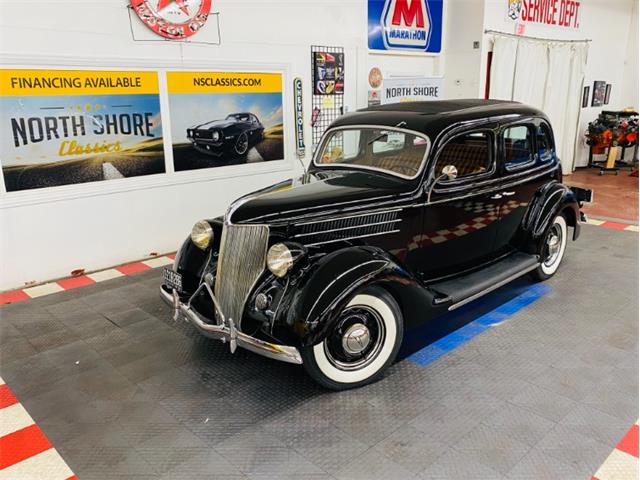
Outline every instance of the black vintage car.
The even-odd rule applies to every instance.
[[[225,154],[244,156],[250,148],[262,141],[264,134],[264,127],[254,114],[247,112],[245,113],[232,113],[223,120],[215,120],[192,127],[187,130],[187,137],[196,150],[208,154],[218,156]]]
[[[563,186],[551,127],[544,113],[519,103],[477,100],[459,100],[395,104],[370,108],[340,117],[326,132],[307,172],[301,177],[247,195],[234,202],[223,217],[199,221],[178,252],[173,267],[165,270],[161,296],[175,308],[175,318],[184,317],[207,335],[230,342],[232,353],[238,345],[272,358],[304,365],[310,376],[326,387],[343,390],[376,380],[394,360],[405,332],[421,322],[429,322],[525,274],[542,281],[557,273],[570,235],[577,240],[581,223],[580,201],[588,199],[590,192]]]

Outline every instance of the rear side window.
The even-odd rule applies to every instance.
[[[507,169],[514,169],[527,164],[533,160],[533,141],[532,130],[528,126],[522,125],[510,127],[505,129],[503,134],[504,142],[504,152],[505,164]]]
[[[537,130],[536,135],[537,147],[539,158],[543,161],[547,161],[551,159],[553,155],[553,145],[549,128],[546,124],[540,124]]]
[[[455,137],[446,144],[441,151],[435,166],[435,172],[436,176],[440,175],[444,167],[450,165],[455,166],[458,172],[458,178],[468,177],[485,173],[489,171],[491,167],[491,137],[489,133],[485,132],[472,132]]]

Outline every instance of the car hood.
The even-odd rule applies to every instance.
[[[409,194],[415,190],[416,182],[402,179],[389,175],[353,170],[336,170],[317,171],[272,186],[241,198],[230,207],[232,223],[280,223],[296,218],[317,215],[341,210],[348,207],[355,208]]]
[[[192,128],[197,129],[202,129],[221,128],[225,128],[235,124],[239,122],[233,120],[221,119],[219,120],[215,120],[198,125],[197,125]]]

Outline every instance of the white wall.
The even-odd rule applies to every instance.
[[[638,58],[639,54],[638,50],[639,44],[638,15],[639,16],[638,2],[634,0],[631,14],[629,32],[627,44],[623,77],[622,96],[622,100],[625,105],[633,107],[636,111],[640,108],[639,91],[639,65]]]
[[[637,101],[637,18],[635,19],[636,39],[632,42],[636,48],[627,48],[632,18],[637,15],[637,0],[583,0],[581,3],[580,26],[576,29],[530,24],[526,24],[524,35],[551,39],[570,40],[591,39],[589,54],[585,77],[585,85],[590,85],[593,94],[593,81],[602,80],[612,84],[610,103],[604,107],[596,108],[587,107],[581,110],[579,133],[586,131],[588,123],[596,118],[602,109],[611,110],[621,109]],[[507,0],[485,0],[484,23],[486,29],[495,30],[508,33],[515,33],[515,24],[508,19],[505,12]],[[479,95],[483,95],[486,72],[486,57],[491,45],[486,34],[483,45]],[[581,140],[576,151],[575,166],[587,165],[588,148]],[[625,62],[630,70],[634,68],[635,61],[635,78],[625,75]],[[634,87],[636,94],[632,99],[627,96]],[[625,82],[634,82],[635,86],[625,86]]]
[[[285,72],[285,99],[286,161],[185,172],[11,193],[0,193],[0,290],[18,287],[29,281],[43,281],[68,275],[73,269],[84,268],[89,271],[144,257],[153,252],[174,251],[197,219],[222,214],[230,201],[242,194],[289,177],[300,168],[294,157],[292,83],[294,76],[303,78],[307,152],[311,151],[311,80],[310,45],[344,46],[346,75],[345,106],[351,110],[367,104],[367,74],[372,65],[380,67],[384,74],[410,73],[424,75],[443,74],[444,58],[435,56],[368,54],[366,32],[366,0],[214,0],[213,11],[219,13],[221,45],[160,41],[146,30],[132,14],[135,36],[157,41],[133,41],[127,0],[68,0],[45,2],[37,0],[0,0],[0,61],[4,66],[27,67],[35,66],[127,69],[188,68],[223,70],[281,70]],[[217,40],[211,17],[209,24],[193,38],[193,42],[213,42]],[[164,136],[170,136],[170,124],[163,121]],[[163,118],[168,105],[163,105]]]
[[[446,58],[445,94],[447,98],[477,98],[480,94],[480,71],[482,59],[480,48],[475,49],[473,45],[477,41],[482,45],[484,22],[484,2],[475,0],[448,0],[447,5],[447,14],[445,30],[447,33],[444,46]]]

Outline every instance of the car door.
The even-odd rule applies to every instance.
[[[541,119],[530,119],[532,120],[506,125],[500,130],[499,139],[499,153],[500,161],[498,167],[503,173],[503,188],[498,192],[502,197],[502,202],[500,210],[500,227],[496,240],[495,249],[502,254],[519,248],[524,234],[521,226],[523,218],[538,189],[556,176],[555,170],[551,168],[556,160],[552,134],[549,125]]]
[[[470,130],[456,134],[439,147],[429,173],[430,177],[425,184],[428,198],[424,210],[422,231],[414,239],[414,246],[420,249],[421,271],[424,281],[458,273],[478,266],[493,258],[495,241],[498,230],[499,210],[502,198],[496,185],[496,137],[494,131],[489,127]],[[438,181],[428,194],[434,179],[439,176],[443,168],[452,165],[457,168],[458,178]]]

